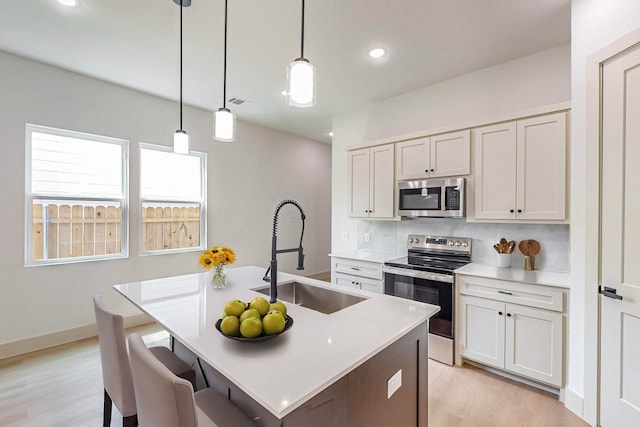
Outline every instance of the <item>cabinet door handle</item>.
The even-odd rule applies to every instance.
[[[517,211],[518,213],[522,213],[522,209],[518,209]]]
[[[430,171],[427,169],[425,169],[425,173],[428,173]]]
[[[500,311],[497,313],[501,316],[504,314],[502,313],[504,312]]]
[[[359,271],[361,269],[357,267],[349,267],[353,270],[355,270]]]
[[[507,313],[507,317],[512,317],[512,314],[511,313]]]
[[[508,295],[514,295],[510,292],[499,290],[498,293]]]
[[[514,209],[510,209],[510,213],[514,213],[515,212]]]

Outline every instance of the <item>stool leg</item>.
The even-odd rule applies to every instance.
[[[103,427],[110,427],[111,423],[112,405],[112,401],[108,393],[105,388],[104,393],[104,397],[103,420]]]
[[[137,415],[131,415],[133,416],[123,417],[123,427],[137,427],[138,425]]]

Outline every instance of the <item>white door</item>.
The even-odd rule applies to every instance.
[[[423,179],[430,176],[430,137],[425,137],[396,143],[397,175],[397,180],[418,179]]]
[[[475,156],[475,218],[480,219],[516,219],[516,125],[514,121],[502,124],[473,129]]]
[[[460,335],[460,354],[468,358],[482,363],[504,369],[505,345],[505,303],[486,299],[462,295],[460,299],[461,312],[460,317],[461,325],[459,329]]]
[[[517,218],[521,219],[544,220],[564,220],[566,203],[565,199],[566,187],[566,153],[567,149],[566,112],[517,121]]]
[[[350,217],[369,217],[370,195],[370,166],[369,149],[353,150],[348,153],[348,167],[350,199]]]
[[[461,131],[438,135],[431,137],[431,177],[437,177],[468,175],[470,172],[470,130]]]
[[[601,285],[612,289],[605,295],[601,295],[601,343],[600,358],[601,380],[601,425],[605,427],[639,425],[640,415],[640,260],[638,256],[640,252],[640,44],[636,47],[616,57],[603,65],[602,84],[602,146],[601,265]]]
[[[562,313],[555,312],[517,305],[507,304],[506,309],[505,356],[505,369],[560,387],[563,383],[563,317]]]
[[[390,144],[383,146],[375,147],[370,149],[370,169],[371,173],[370,196],[370,204],[369,217],[374,218],[393,218],[395,210],[394,207],[395,182],[394,177],[394,145]]]

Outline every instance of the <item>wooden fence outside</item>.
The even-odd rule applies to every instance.
[[[121,252],[121,208],[115,205],[51,204],[33,203],[33,260],[68,258],[86,256],[117,254]],[[189,207],[163,206],[165,207],[147,207],[142,209],[142,250],[146,252],[199,246],[200,207]]]
[[[157,207],[149,206],[142,209],[142,252],[197,247],[200,245],[200,207],[155,206]]]

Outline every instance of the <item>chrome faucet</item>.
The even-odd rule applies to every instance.
[[[263,278],[264,281],[270,281],[270,303],[273,303],[277,301],[277,254],[298,251],[298,263],[297,270],[304,270],[304,256],[302,243],[304,232],[305,220],[306,218],[302,208],[296,201],[288,199],[279,203],[275,210],[273,222],[271,258],[270,266],[268,268]],[[302,221],[302,227],[300,241],[298,248],[283,249],[279,250],[277,248],[277,237],[278,217],[280,209],[287,204],[291,204],[297,207],[300,212]],[[269,271],[272,274],[269,276]]]

